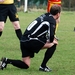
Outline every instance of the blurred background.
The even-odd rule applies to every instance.
[[[20,10],[24,11],[23,10],[26,12],[27,11],[32,11],[34,9],[42,9],[46,10],[47,6],[47,0],[15,0],[15,4],[18,9],[18,10],[22,11]],[[69,11],[75,11],[75,0],[62,0],[62,10]],[[27,4],[26,5],[26,3],[27,3]]]

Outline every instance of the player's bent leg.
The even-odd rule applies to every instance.
[[[31,62],[30,57],[29,55],[28,57],[26,57],[22,58],[23,62],[27,64],[29,67],[30,65],[30,60]]]
[[[52,47],[54,44],[55,43],[49,43],[47,42],[43,47],[43,49]]]
[[[26,63],[20,60],[17,60],[9,59],[5,57],[3,57],[0,62],[0,69],[2,70],[7,67],[8,64],[12,64],[14,66],[18,68],[24,69],[28,69],[29,67]]]
[[[50,48],[49,47],[45,53],[44,58],[41,65],[39,69],[41,71],[48,72],[53,71],[45,65],[47,64],[47,63],[54,53],[56,49],[57,44],[56,46],[56,44],[54,45]]]
[[[51,48],[55,43],[57,45],[58,44],[58,40],[54,38],[53,42],[49,43],[51,42],[46,42],[44,46],[43,45],[43,49],[47,48]]]

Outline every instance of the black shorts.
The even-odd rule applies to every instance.
[[[34,53],[38,53],[40,50],[40,48],[41,50],[44,45],[44,43],[43,43],[38,40],[29,40],[31,41],[21,42],[20,41],[20,45],[22,53],[22,57],[25,57],[30,56],[31,58],[34,57]]]
[[[7,18],[8,15],[10,20],[10,21],[14,22],[15,21],[19,21],[18,14],[17,15],[17,10],[14,4],[0,4],[0,21],[2,21],[6,22]]]

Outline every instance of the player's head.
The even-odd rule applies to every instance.
[[[50,12],[54,17],[55,15],[57,20],[60,16],[61,10],[61,6],[56,4],[55,4],[51,7]]]
[[[50,12],[52,15],[56,15],[56,14],[61,12],[61,6],[56,4],[55,4],[51,7]]]

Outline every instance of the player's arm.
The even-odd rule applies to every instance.
[[[51,38],[50,36],[50,42],[54,42],[53,41],[55,37],[55,33],[56,25],[56,21],[52,20],[52,22],[50,26],[50,34]]]

